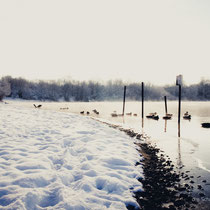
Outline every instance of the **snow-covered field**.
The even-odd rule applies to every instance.
[[[135,166],[135,163],[141,158],[133,143],[134,139],[130,138],[122,132],[109,127],[88,117],[73,114],[50,110],[33,109],[33,108],[17,106],[13,104],[6,104],[0,103],[0,209],[109,209],[126,209],[126,205],[130,204],[136,206],[138,205],[133,197],[134,190],[142,190],[141,183],[137,181],[137,178],[142,177],[142,165]]]

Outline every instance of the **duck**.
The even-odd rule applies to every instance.
[[[156,115],[155,116],[154,115],[152,119],[157,120],[160,118],[158,117],[160,116]]]
[[[158,120],[159,119],[159,115],[158,117],[157,112],[153,112],[155,113],[149,113],[149,115],[145,116],[148,118]]]
[[[171,119],[173,115],[174,114],[169,114],[167,113],[164,117],[163,115],[163,119],[168,120],[166,119]]]
[[[153,113],[148,113],[150,114],[145,117],[149,118],[152,118],[156,115],[158,114],[155,112]]]
[[[98,115],[100,113],[95,109],[91,111],[95,112],[94,113]]]
[[[40,104],[36,106],[35,104],[33,104],[35,108],[41,108],[43,106]]]
[[[202,127],[206,128],[210,128],[210,123],[202,123],[202,125],[201,123]]]
[[[184,114],[183,119],[189,119],[190,121],[191,117],[191,116],[188,112],[187,110]]]
[[[60,108],[60,110],[68,110],[70,108],[67,107],[63,107],[65,108]]]
[[[113,117],[117,117],[118,116],[116,111],[113,111],[113,113],[111,113],[112,118]]]

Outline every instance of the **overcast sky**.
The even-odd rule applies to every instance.
[[[199,82],[202,76],[210,80],[210,0],[204,0],[110,0],[32,0],[0,0],[0,76],[10,75],[14,77],[23,77],[27,79],[57,79],[71,78],[77,80],[95,80],[122,79],[126,81],[143,81],[158,84],[167,84],[174,83],[176,75],[183,74],[184,79],[187,84]]]

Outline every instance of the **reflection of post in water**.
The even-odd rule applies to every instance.
[[[144,126],[144,82],[142,82],[142,92],[141,90],[142,96],[142,129]]]
[[[178,157],[177,164],[180,168],[182,166],[181,153],[181,149],[180,140],[180,136],[178,139]]]
[[[167,130],[167,120],[165,120],[164,132],[168,131]]]
[[[122,123],[125,124],[125,119],[123,114],[122,119]]]
[[[178,137],[180,137],[180,124],[181,110],[181,85],[177,85],[179,86],[179,100],[178,113]]]
[[[178,145],[177,152],[178,150],[177,164],[178,171],[177,171],[179,175],[180,176],[181,176],[182,168],[183,166],[181,158],[181,148],[180,141],[181,143],[180,138],[179,136],[178,138]],[[181,183],[179,183],[180,188],[181,187]]]
[[[142,118],[142,128],[144,128],[144,118]]]
[[[141,125],[141,132],[142,136],[146,136],[144,134],[144,118],[142,118]]]

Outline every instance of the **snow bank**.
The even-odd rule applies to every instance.
[[[138,205],[132,195],[132,191],[141,190],[142,186],[137,180],[142,174],[142,167],[134,165],[140,158],[139,154],[136,150],[132,139],[121,132],[89,118],[72,114],[47,110],[34,109],[7,104],[0,104],[0,208],[3,209],[126,209],[126,205],[130,204],[136,206]]]

